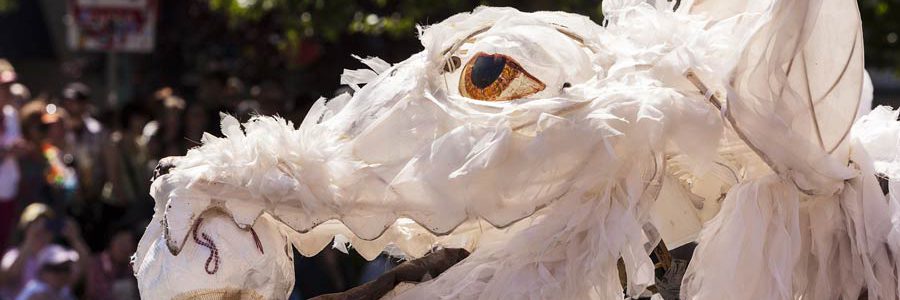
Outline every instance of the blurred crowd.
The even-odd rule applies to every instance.
[[[161,140],[164,136],[147,130],[162,129],[161,125],[153,125],[162,115],[153,116],[141,110],[123,111],[116,116],[101,116],[93,109],[91,88],[81,83],[71,83],[57,94],[43,94],[33,97],[27,87],[17,81],[15,69],[8,61],[0,60],[0,160],[0,249],[4,250],[0,264],[0,299],[137,299],[136,286],[129,264],[130,256],[134,251],[140,228],[146,224],[152,214],[152,201],[147,195],[150,167],[163,151],[179,151]]]
[[[138,299],[137,284],[131,270],[130,259],[140,236],[153,214],[153,200],[149,195],[150,180],[159,159],[169,156],[184,155],[188,149],[199,144],[205,132],[216,134],[219,111],[228,112],[245,119],[251,114],[279,114],[296,122],[303,114],[282,106],[284,93],[277,84],[268,81],[248,89],[234,77],[212,77],[197,89],[191,102],[179,97],[172,88],[162,87],[144,99],[133,100],[118,109],[100,110],[96,104],[101,102],[89,86],[76,82],[70,83],[61,91],[32,95],[27,87],[16,80],[16,71],[8,61],[0,60],[0,217],[0,300],[69,299]],[[307,285],[295,288],[295,298],[342,290],[357,283],[360,274],[368,271],[369,277],[378,275],[362,263],[341,258],[329,250],[314,259],[298,259],[298,281]],[[392,263],[381,260],[382,270]]]

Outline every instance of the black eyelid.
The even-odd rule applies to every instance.
[[[494,55],[481,54],[476,57],[472,67],[471,77],[474,85],[479,88],[484,88],[488,86],[498,79],[500,76],[507,63],[506,57],[494,54]]]

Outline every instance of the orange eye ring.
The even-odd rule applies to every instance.
[[[544,89],[546,85],[529,73],[511,57],[501,54],[488,54],[480,52],[471,58],[464,68],[459,83],[459,90],[462,95],[469,98],[486,101],[508,101],[523,98],[536,93]]]

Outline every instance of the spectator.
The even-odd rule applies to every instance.
[[[69,147],[61,149],[73,156],[73,164],[78,173],[80,196],[89,203],[100,199],[104,185],[107,181],[105,163],[103,153],[103,147],[106,143],[105,131],[103,125],[91,115],[91,90],[84,84],[76,82],[67,85],[63,91],[62,107],[71,115],[67,120],[67,127],[66,141]]]
[[[73,155],[63,151],[68,148],[67,137],[68,129],[64,124],[68,117],[66,111],[53,104],[47,104],[42,112],[40,119],[42,125],[40,134],[43,138],[40,145],[41,154],[46,160],[46,169],[44,173],[46,181],[50,189],[49,199],[45,199],[56,211],[66,211],[75,202],[78,191],[79,178],[77,172],[73,167]]]
[[[46,100],[42,97],[38,97],[26,103],[19,109],[20,123],[20,127],[24,140],[38,143],[44,138],[40,135],[42,131],[41,127],[43,126],[40,121],[42,115],[47,104]]]
[[[69,218],[58,216],[46,205],[39,203],[33,203],[24,209],[19,224],[25,236],[19,246],[9,250],[5,253],[0,261],[0,298],[9,299],[22,294],[27,283],[32,290],[48,284],[52,287],[68,287],[77,281],[84,267],[84,260],[78,260],[78,265],[73,266],[67,276],[60,276],[58,261],[54,259],[59,255],[59,249],[53,249],[60,246],[51,244],[56,237],[60,237],[75,249],[79,257],[89,257],[89,250],[80,233],[80,229],[74,221]],[[31,299],[28,297],[20,299]]]
[[[58,245],[50,245],[40,252],[37,259],[38,269],[36,277],[30,280],[16,298],[16,300],[75,300],[71,290],[73,269],[72,265],[79,260],[78,254],[74,251],[66,249]]]
[[[62,212],[67,211],[76,198],[78,191],[78,178],[75,169],[71,167],[73,157],[62,151],[67,145],[65,137],[67,132],[64,123],[67,115],[64,110],[52,104],[47,104],[42,100],[35,100],[22,107],[22,126],[25,143],[24,149],[18,158],[23,180],[19,187],[20,202],[24,205],[37,202],[47,204],[57,211]]]
[[[5,249],[9,241],[17,210],[17,204],[15,200],[18,194],[19,181],[21,176],[16,158],[24,151],[19,124],[17,111],[14,100],[15,96],[11,91],[11,87],[16,77],[14,70],[7,60],[0,60],[0,251]]]
[[[130,265],[130,257],[136,249],[136,235],[126,227],[118,227],[112,233],[106,249],[92,257],[87,270],[86,293],[85,297],[89,299],[102,300],[121,300],[138,299],[137,283]]]
[[[124,108],[121,114],[120,124],[123,128],[117,130],[110,135],[110,146],[104,149],[104,155],[108,158],[110,176],[109,185],[110,191],[108,204],[120,207],[126,213],[120,216],[125,221],[134,222],[151,216],[153,208],[152,200],[149,196],[149,184],[155,161],[151,159],[148,146],[150,137],[144,134],[145,125],[150,121],[151,117],[148,112],[136,105],[129,105]]]
[[[151,151],[157,159],[165,157],[184,155],[187,149],[184,146],[184,132],[182,126],[182,119],[186,105],[185,100],[174,94],[171,88],[166,87],[159,90],[154,94],[154,107],[156,107],[156,112],[155,121],[158,126],[158,131],[153,137],[154,140]]]
[[[17,211],[32,203],[39,202],[48,202],[51,197],[49,193],[50,188],[45,179],[45,175],[47,168],[47,161],[40,149],[40,146],[44,139],[45,125],[41,120],[47,102],[37,99],[25,104],[20,110],[22,135],[24,139],[23,153],[18,158],[18,163],[20,167],[21,179],[19,187],[18,198],[19,203]]]
[[[17,109],[23,105],[26,102],[31,100],[31,95],[30,91],[27,87],[20,83],[13,83],[9,85],[9,89],[12,100],[11,106]]]
[[[149,192],[148,184],[152,170],[148,163],[150,154],[147,148],[148,137],[144,136],[144,127],[152,119],[148,113],[135,105],[128,105],[122,111],[119,122],[122,128],[110,133],[110,145],[104,149],[104,154],[109,160],[109,172],[110,176],[109,181],[111,192],[108,196],[107,202],[113,205],[123,206],[136,203],[143,200]]]
[[[95,118],[91,89],[85,84],[78,82],[68,84],[63,90],[61,106],[70,114],[65,123],[67,131],[65,135],[66,147],[60,147],[64,157],[72,159],[64,161],[74,169],[77,177],[77,196],[72,198],[68,208],[69,212],[79,220],[87,231],[94,232],[103,231],[110,216],[115,216],[119,211],[109,211],[103,200],[109,200],[108,193],[111,187],[109,183],[109,163],[104,151],[108,143],[106,127]],[[88,243],[95,249],[100,249],[105,243],[106,236],[98,235],[88,236]]]

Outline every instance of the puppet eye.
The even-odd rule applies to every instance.
[[[537,93],[545,88],[545,84],[524,70],[515,60],[508,56],[500,54],[493,54],[477,53],[464,67],[459,84],[459,91],[463,96],[477,100],[492,101],[505,101],[519,99]]]

